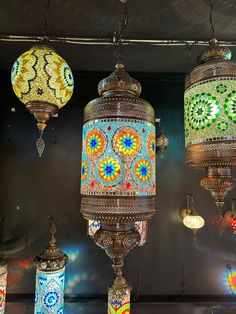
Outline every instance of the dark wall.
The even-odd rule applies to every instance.
[[[0,224],[1,252],[7,254],[9,259],[9,280],[8,289],[9,293],[33,293],[35,269],[32,264],[34,256],[47,244],[48,236],[47,216],[52,215],[58,227],[57,239],[61,249],[69,253],[70,263],[67,268],[67,278],[66,293],[71,294],[104,294],[113,277],[110,259],[86,235],[86,223],[80,213],[80,175],[81,135],[83,116],[83,109],[87,102],[97,96],[97,83],[107,74],[103,73],[75,73],[75,92],[69,104],[59,112],[59,118],[51,118],[45,134],[46,144],[46,151],[40,160],[37,155],[35,144],[38,135],[35,121],[18,100],[11,89],[9,72],[1,72],[0,127],[0,167],[1,171],[0,192],[0,216],[4,214],[5,220]],[[183,75],[159,75],[136,74],[143,87],[142,97],[151,102],[156,110],[156,116],[162,118],[162,127],[170,141],[170,146],[165,153],[158,156],[157,178],[158,182],[157,205],[157,213],[150,224],[148,244],[131,252],[126,259],[125,273],[133,285],[134,293],[139,285],[141,295],[176,295],[180,294],[213,295],[228,293],[226,275],[226,264],[230,264],[234,267],[236,258],[235,247],[236,237],[229,228],[220,237],[216,227],[212,222],[218,214],[213,201],[208,192],[200,188],[199,180],[204,173],[188,168],[185,164],[183,114]],[[197,209],[205,217],[206,225],[194,239],[192,232],[184,227],[178,215],[179,208],[185,204],[185,198],[188,191],[194,195]],[[186,272],[186,288],[183,292],[183,268]],[[15,107],[16,112],[11,112],[11,107]],[[230,196],[236,195],[234,191]]]

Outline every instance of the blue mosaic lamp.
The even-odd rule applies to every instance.
[[[232,176],[232,168],[236,167],[236,62],[231,59],[231,52],[228,48],[220,46],[216,39],[211,39],[208,49],[201,53],[198,59],[199,63],[196,67],[192,69],[186,78],[185,85],[185,132],[186,160],[187,164],[195,168],[206,169],[206,175],[201,181],[201,186],[210,191],[219,210],[223,208],[225,195],[236,186],[236,180]]]
[[[55,232],[56,234],[56,228],[53,222],[50,229],[51,233],[51,238],[49,242],[49,246],[42,251],[35,259],[35,265],[37,269],[36,276],[35,308],[34,311],[35,314],[45,314],[50,313],[59,314],[63,314],[64,308],[64,294],[65,272],[65,266],[68,261],[68,256],[59,250],[59,249],[56,245]]]
[[[155,115],[153,107],[146,101],[140,98],[141,88],[140,82],[129,76],[121,62],[117,62],[115,70],[110,76],[102,80],[98,86],[98,92],[100,97],[89,102],[84,111],[84,120],[82,146],[81,191],[82,198],[81,205],[81,211],[84,218],[88,220],[88,233],[94,240],[96,244],[105,250],[107,254],[112,260],[112,264],[116,277],[108,292],[108,313],[130,313],[130,299],[131,285],[127,282],[122,273],[122,268],[124,264],[124,258],[136,245],[145,245],[147,233],[147,222],[155,214],[156,174],[156,138]]]

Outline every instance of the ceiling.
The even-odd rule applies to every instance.
[[[209,0],[129,0],[129,23],[124,38],[141,39],[158,39],[205,40],[209,38],[210,31],[209,18]],[[77,0],[51,0],[49,16],[49,36],[107,38],[112,38],[112,34],[116,30],[122,10],[119,0],[91,0],[87,1]],[[187,72],[195,63],[195,59],[203,47],[193,47],[190,52],[187,46],[175,47],[163,47],[140,45],[133,45],[123,47],[123,54],[128,70],[139,72]],[[0,5],[0,35],[41,35],[44,26],[45,12],[45,1],[29,0],[1,0]],[[79,45],[60,43],[52,44],[68,62],[73,70],[88,71],[111,71],[114,64],[112,46]],[[236,0],[215,0],[213,16],[217,38],[221,40],[236,40],[235,28],[236,22]],[[0,50],[1,58],[0,69],[10,69],[16,57],[33,44],[29,42],[0,42]],[[231,50],[236,53],[236,48]]]

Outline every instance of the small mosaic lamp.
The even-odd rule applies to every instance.
[[[196,235],[197,231],[202,228],[205,224],[203,217],[198,214],[197,213],[194,207],[194,203],[192,195],[189,193],[187,196],[187,207],[181,208],[179,212],[180,216],[183,221],[184,226],[192,230],[195,235]]]
[[[200,55],[198,60],[199,64],[187,75],[185,83],[185,131],[186,163],[194,168],[206,169],[206,175],[201,181],[201,186],[206,189],[211,193],[215,200],[216,205],[219,210],[223,208],[225,196],[236,186],[235,178],[232,177],[232,168],[236,166],[236,66],[236,62],[231,60],[231,51],[227,48],[219,46],[216,39],[211,39],[209,48]]]
[[[115,280],[112,286],[109,288],[108,293],[108,314],[130,314],[130,301],[131,287],[127,282],[125,278],[121,275],[115,279]]]
[[[11,73],[11,80],[13,89],[16,95],[19,99],[34,116],[37,121],[37,125],[40,133],[40,137],[36,144],[40,158],[45,148],[45,146],[42,136],[44,130],[50,117],[55,115],[70,99],[72,95],[74,86],[73,75],[71,70],[65,60],[56,53],[51,47],[44,45],[33,46],[33,47],[21,55],[14,63]]]
[[[1,259],[0,260],[0,314],[4,314],[5,310],[6,296],[7,276],[7,264],[5,260]]]
[[[51,238],[49,242],[49,246],[42,251],[35,259],[35,265],[37,269],[36,276],[35,308],[34,313],[36,314],[45,313],[52,313],[63,314],[64,304],[64,294],[65,272],[65,266],[68,261],[68,256],[59,250],[59,249],[56,245],[55,232],[56,234],[56,228],[53,222],[50,229],[51,234]]]

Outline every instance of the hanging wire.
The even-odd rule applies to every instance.
[[[117,60],[118,63],[122,63],[121,49],[122,45],[122,40],[124,31],[126,28],[128,24],[128,0],[120,0],[121,3],[123,7],[123,15],[119,22],[119,28],[117,32],[114,32],[113,38],[114,50],[114,55]]]
[[[210,13],[209,17],[211,29],[211,38],[213,39],[215,36],[215,31],[213,21],[213,16],[212,18],[214,7],[213,0],[209,0],[210,2]]]
[[[44,40],[48,40],[48,34],[49,18],[50,4],[50,0],[45,0],[45,12],[44,14],[45,18],[44,22],[44,26],[42,34],[42,41]]]

